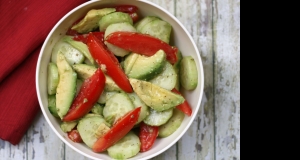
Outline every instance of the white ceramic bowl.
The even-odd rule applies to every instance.
[[[52,49],[56,41],[58,41],[66,32],[71,25],[71,24],[84,15],[90,10],[99,8],[110,7],[121,4],[128,4],[137,6],[139,9],[139,14],[143,16],[151,15],[153,16],[157,16],[170,23],[173,27],[172,41],[171,43],[179,48],[182,52],[184,56],[191,56],[195,59],[199,74],[199,80],[197,89],[191,92],[183,91],[184,95],[192,107],[193,111],[193,115],[190,117],[186,117],[180,127],[175,133],[168,137],[163,139],[158,139],[151,150],[144,153],[140,153],[131,159],[133,160],[150,159],[164,152],[171,147],[182,137],[192,124],[199,110],[203,92],[204,84],[204,77],[202,61],[198,50],[191,36],[182,24],[170,13],[161,7],[146,0],[132,0],[128,1],[118,0],[101,0],[99,1],[89,1],[77,7],[64,16],[52,29],[44,43],[39,56],[36,73],[36,88],[40,106],[44,116],[51,127],[60,139],[70,147],[81,154],[91,159],[104,160],[112,159],[105,153],[95,153],[89,148],[83,144],[77,144],[68,139],[67,135],[61,130],[59,120],[55,119],[48,110],[47,93],[47,66],[50,60]]]

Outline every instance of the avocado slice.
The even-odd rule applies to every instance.
[[[82,20],[77,24],[72,27],[72,29],[77,31],[78,33],[82,33],[82,34],[90,32],[97,29],[99,26],[98,22],[100,21],[102,17],[106,15],[117,11],[116,10],[115,8],[105,8],[103,9],[96,10],[94,9],[90,10]]]
[[[76,94],[77,75],[76,73],[69,64],[64,56],[60,51],[57,56],[57,65],[60,78],[59,83],[57,88],[56,101],[56,105],[57,113],[61,119],[66,115],[69,110],[70,107]]]
[[[84,64],[75,64],[77,65],[73,65],[74,70],[76,71],[79,77],[79,78],[84,79],[84,80],[89,78],[90,77],[95,73],[97,69],[96,67]],[[106,75],[105,74],[106,78],[105,87],[105,91],[122,91],[122,90],[112,79],[112,78]]]
[[[175,107],[183,103],[185,100],[183,96],[174,93],[168,90],[162,88],[156,85],[149,82],[130,78],[130,82],[136,94],[144,101],[146,105],[159,112],[167,110]]]
[[[139,55],[137,59],[135,61],[129,73],[127,74],[129,78],[132,78],[142,80],[149,80],[153,78],[162,72],[165,65],[166,59],[166,54],[163,50],[159,50],[156,54],[150,57]],[[128,73],[129,68],[126,67],[126,61],[125,63],[125,69]],[[127,66],[130,67],[130,65]]]

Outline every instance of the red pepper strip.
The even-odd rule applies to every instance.
[[[66,34],[67,35],[71,36],[82,35],[75,30],[72,30],[71,28],[80,22],[84,17],[81,18],[74,22],[70,28],[68,30]]]
[[[164,50],[166,52],[167,56],[167,60],[171,61],[170,62],[170,63],[175,64],[177,61],[177,55],[178,49],[175,47],[173,47],[159,39],[153,37],[149,35],[139,33],[127,32],[115,32],[111,34],[106,38],[106,41],[121,48],[137,53],[147,56],[151,56],[155,54],[156,52],[160,50]]]
[[[128,113],[117,121],[117,123],[105,134],[96,141],[92,148],[94,152],[99,153],[105,151],[110,147],[116,143],[124,137],[135,125],[138,120],[141,111],[141,107],[139,107]]]
[[[89,33],[87,44],[92,56],[99,65],[103,64],[104,65],[106,66],[107,73],[115,82],[120,88],[126,92],[130,93],[134,92],[129,81],[126,75],[122,69],[116,57],[110,52],[106,49],[103,43],[99,39],[95,37],[95,36],[92,31],[91,33]]]
[[[131,5],[118,5],[120,6],[116,6],[115,8],[117,12],[132,13],[134,13],[138,11],[138,7]]]
[[[139,18],[138,14],[136,13],[131,13],[129,14],[133,21],[133,23],[134,23],[138,22]]]
[[[187,115],[190,116],[192,115],[192,109],[187,100],[185,100],[184,103],[181,104],[176,107],[178,109]],[[174,88],[172,91],[172,92],[177,94],[182,95],[178,90]]]
[[[140,152],[145,152],[151,149],[155,141],[156,140],[159,133],[159,127],[154,126],[150,126],[142,122],[140,126],[140,132],[139,136],[141,143],[141,148]]]
[[[82,143],[83,141],[77,129],[73,129],[73,130],[67,133],[67,134],[70,140],[71,139],[73,142],[78,143]]]
[[[88,34],[84,34],[82,35],[77,35],[73,37],[73,40],[82,42],[86,44],[87,44],[87,40]],[[104,34],[106,33],[102,32],[93,32],[94,35],[103,42],[104,42]]]
[[[63,121],[74,121],[84,116],[88,113],[89,113],[92,108],[99,98],[103,91],[104,90],[106,78],[104,74],[101,69],[97,69],[97,70],[93,76],[83,82],[83,84],[78,94],[73,102],[71,107],[67,114],[63,119]]]

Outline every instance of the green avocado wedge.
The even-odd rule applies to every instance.
[[[57,88],[56,101],[56,106],[57,112],[60,118],[62,119],[67,113],[68,112],[71,105],[76,94],[77,84],[77,75],[76,73],[69,64],[65,58],[65,57],[60,51],[57,56],[57,64],[59,75],[60,76],[59,83]]]
[[[130,78],[132,79],[129,79],[134,91],[146,105],[159,112],[174,108],[179,105],[183,103],[185,100],[183,96],[174,93],[168,90],[162,88],[149,82],[135,79]]]

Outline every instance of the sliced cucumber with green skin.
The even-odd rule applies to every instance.
[[[82,20],[77,24],[72,27],[72,29],[77,31],[79,33],[87,33],[96,30],[99,26],[98,22],[99,22],[102,17],[110,13],[112,13],[116,11],[116,9],[114,8],[105,8],[103,9],[96,10],[94,9],[90,10]]]
[[[57,65],[53,63],[49,63],[48,66],[48,84],[47,82],[48,86],[48,95],[54,95],[56,94],[56,90],[59,82],[59,75]]]
[[[170,118],[172,117],[173,113],[173,108],[171,109],[160,112],[154,110],[150,110],[150,115],[144,120],[144,124],[145,123],[151,126],[160,126],[167,123]]]
[[[143,27],[147,24],[155,20],[160,19],[160,18],[153,16],[148,16],[144,18],[135,24],[135,28],[136,28],[139,33]]]
[[[62,131],[66,133],[69,132],[77,126],[78,122],[79,121],[74,121],[72,122],[62,122],[60,126],[60,127],[62,130]]]
[[[112,91],[110,92],[106,92],[106,102],[116,94],[117,94],[121,93],[116,91]]]
[[[173,67],[169,62],[166,62],[166,63],[162,72],[157,76],[153,79],[148,82],[150,82],[163,88],[169,90],[171,90],[175,88],[177,82],[178,76]]]
[[[79,77],[80,78],[84,80],[89,78],[96,72],[97,68],[94,66],[83,64],[75,64],[77,65],[73,65],[74,70],[76,71]],[[112,80],[112,78],[106,75],[105,90],[108,91],[121,91],[120,87]]]
[[[66,42],[82,53],[90,62],[91,64],[95,65],[95,61],[92,56],[89,50],[87,45],[82,42],[76,41],[71,38],[74,38],[70,36],[66,36],[64,39],[65,43]]]
[[[129,79],[134,91],[146,105],[157,111],[164,111],[175,107],[181,104],[185,101],[185,98],[168,90],[162,88],[149,82],[135,79]]]
[[[148,34],[165,42],[169,44],[172,30],[172,26],[168,23],[165,21],[158,19],[157,19],[145,25],[140,31],[140,32],[144,34]]]
[[[161,126],[160,125],[159,132],[159,137],[164,138],[169,136],[173,134],[181,125],[185,117],[185,114],[181,111],[177,109],[174,109],[173,114],[173,115],[167,123]]]
[[[180,64],[183,57],[182,56],[181,50],[180,52],[179,49],[177,53],[177,57],[178,61],[173,65],[173,67],[178,76],[177,75],[177,79],[175,87],[179,92],[181,88],[180,79],[180,75],[179,77],[180,73]]]
[[[59,116],[56,109],[56,95],[48,95],[48,108],[50,112],[54,117],[59,118]]]
[[[135,28],[130,23],[126,22],[121,22],[123,23],[117,23],[109,25],[105,32],[105,38],[112,33],[119,31],[133,32],[137,32]],[[129,54],[131,52],[113,45],[107,42],[105,42],[105,43],[110,51],[115,55],[121,57],[123,57]]]
[[[129,78],[133,78],[143,80],[149,80],[153,78],[162,72],[164,66],[166,61],[166,53],[162,50],[160,50],[154,55],[150,57],[139,55],[132,68],[128,75]]]
[[[135,108],[129,97],[126,93],[118,93],[111,97],[107,102],[104,108],[103,113],[104,118],[106,119],[108,123],[113,124],[120,118],[126,114],[134,109],[136,109]]]
[[[62,37],[55,45],[53,48],[51,58],[51,62],[56,63],[57,63],[57,56],[59,52],[63,53],[63,54],[66,58],[67,62],[71,65],[84,63],[85,57],[82,53],[66,42],[65,43],[65,38],[67,37]]]
[[[97,102],[100,104],[105,104],[106,102],[106,92],[105,89],[99,98]]]
[[[180,64],[180,79],[182,87],[187,90],[193,90],[197,87],[198,83],[198,73],[196,64],[194,58],[190,56],[188,56],[183,58]]]
[[[66,60],[65,56],[61,53],[59,53],[57,58],[57,62],[58,70],[60,78],[59,83],[57,88],[56,101],[56,106],[57,112],[60,118],[63,118],[67,113],[71,105],[76,94],[77,76],[76,72],[75,72]]]
[[[133,133],[134,132],[129,132],[128,134],[114,145],[107,149],[109,156],[110,156],[115,159],[127,159],[133,157],[139,153],[140,151],[141,143],[138,136]]]
[[[135,107],[136,108],[141,107],[141,110],[139,118],[137,124],[139,124],[141,122],[150,114],[150,110],[149,110],[150,108],[140,99],[136,93],[131,93],[129,94],[128,94],[133,103]]]
[[[95,114],[102,115],[103,115],[103,112],[104,106],[99,105],[101,104],[96,103],[92,109],[91,112]]]
[[[99,22],[99,28],[100,26],[99,30],[102,32],[106,30],[108,26],[112,24],[124,22],[128,22],[129,24],[133,25],[133,21],[129,14],[121,12],[116,12],[103,16]]]
[[[131,54],[125,57],[124,66],[124,68],[125,74],[129,74],[133,67],[135,63],[139,56],[139,54],[133,53],[131,53]]]
[[[100,131],[105,129],[106,128],[101,129],[100,127],[102,126],[105,127],[106,125],[107,128],[105,120],[100,116],[92,116],[90,117],[86,117],[80,120],[77,126],[77,129],[83,141],[88,147],[92,148],[92,147],[98,139],[99,137],[100,136],[96,133],[98,132],[102,132]],[[103,126],[104,124],[105,126]]]

